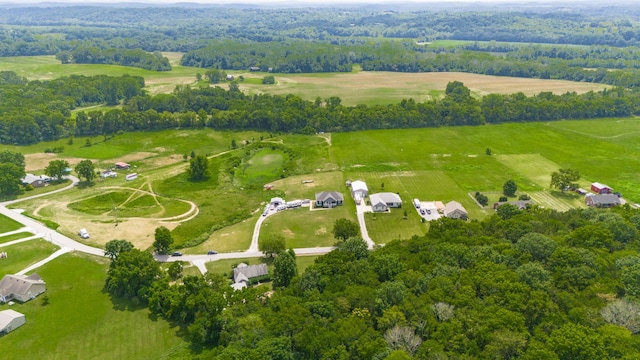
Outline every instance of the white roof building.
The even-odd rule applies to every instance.
[[[26,323],[26,319],[25,315],[10,309],[0,311],[0,334],[4,333],[8,333],[25,324]]]

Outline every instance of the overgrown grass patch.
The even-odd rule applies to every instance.
[[[163,319],[152,319],[150,311],[144,307],[120,300],[114,301],[103,290],[108,264],[106,259],[73,253],[64,255],[43,266],[37,270],[47,284],[47,291],[35,299],[26,303],[12,306],[12,308],[26,315],[27,323],[23,326],[2,339],[3,358],[12,359],[31,358],[61,360],[81,358],[106,360],[111,359],[161,359],[170,354],[189,357],[190,351],[183,339],[177,336],[179,329],[172,327]],[[8,305],[0,305],[0,310],[7,309]],[[48,304],[44,306],[45,295],[48,299]]]
[[[0,259],[0,278],[7,274],[12,274],[22,270],[27,267],[47,257],[59,249],[58,247],[42,239],[34,239],[29,241],[7,246],[1,248],[2,251],[7,253],[7,258]]]
[[[253,216],[234,224],[215,231],[210,235],[206,241],[201,244],[184,250],[185,253],[202,254],[210,250],[214,250],[220,252],[226,252],[243,251],[249,248],[251,241],[255,224],[259,216],[261,216],[261,212],[257,211]]]

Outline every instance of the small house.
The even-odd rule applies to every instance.
[[[455,201],[451,201],[446,204],[443,212],[446,217],[454,219],[458,219],[467,220],[468,214],[466,210],[459,202]]]
[[[389,208],[385,202],[380,196],[380,194],[372,194],[369,198],[371,207],[373,212],[385,212],[389,210]]]
[[[26,318],[24,314],[18,312],[11,309],[0,311],[0,334],[7,334],[12,331],[25,324],[26,322]]]
[[[316,193],[316,199],[315,206],[325,208],[332,208],[336,206],[339,206],[343,204],[344,197],[342,193],[333,191],[326,191],[322,192]]]
[[[25,186],[30,185],[35,188],[42,187],[43,187],[47,185],[50,179],[49,177],[41,175],[30,174],[26,174],[21,180],[22,185]]]
[[[389,192],[383,192],[375,194],[390,208],[398,208],[402,207],[402,201],[399,195],[395,193]]]
[[[592,191],[597,194],[611,194],[612,192],[612,188],[604,184],[598,183],[599,182],[595,182],[591,184],[591,191]]]
[[[607,208],[617,206],[621,204],[620,199],[617,195],[613,194],[601,194],[603,195],[595,194],[590,194],[585,197],[585,204],[590,207]]]
[[[126,170],[130,169],[130,164],[123,162],[116,162],[115,164],[115,168],[119,170]]]
[[[226,76],[226,80],[229,81],[233,81],[235,79],[234,76],[229,74],[229,75]]]
[[[28,301],[38,296],[46,290],[45,282],[36,273],[29,276],[19,275],[8,275],[10,274],[4,276],[0,282],[0,302],[7,302],[11,300],[16,300],[22,302]]]
[[[240,289],[245,287],[249,284],[252,279],[268,275],[268,270],[266,264],[253,265],[248,265],[244,263],[240,263],[234,270],[233,279],[235,280],[233,285],[234,289]]]
[[[367,197],[368,197],[368,188],[365,182],[364,181],[356,180],[351,183],[351,190],[353,198],[357,201],[358,201]]]

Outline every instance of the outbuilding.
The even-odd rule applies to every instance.
[[[7,334],[12,331],[25,324],[26,322],[26,318],[24,314],[18,312],[11,309],[0,311],[0,334]]]
[[[362,199],[363,199],[369,196],[368,192],[368,188],[365,182],[364,181],[356,180],[351,183],[351,190],[353,198],[358,202]]]
[[[591,191],[592,191],[597,194],[611,194],[612,192],[612,188],[604,184],[598,183],[599,182],[595,182],[591,184]]]

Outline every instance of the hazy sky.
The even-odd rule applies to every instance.
[[[64,3],[125,3],[129,2],[150,3],[160,3],[164,4],[185,2],[190,3],[215,4],[295,4],[296,6],[313,5],[321,4],[326,5],[332,4],[343,5],[352,3],[363,4],[369,3],[374,4],[413,3],[449,3],[453,2],[476,3],[531,3],[546,4],[581,3],[590,3],[586,0],[21,0],[23,1],[10,0],[0,1],[0,3],[38,3],[42,2],[53,3],[57,2]],[[609,0],[598,0],[595,5],[616,4],[629,1]]]

